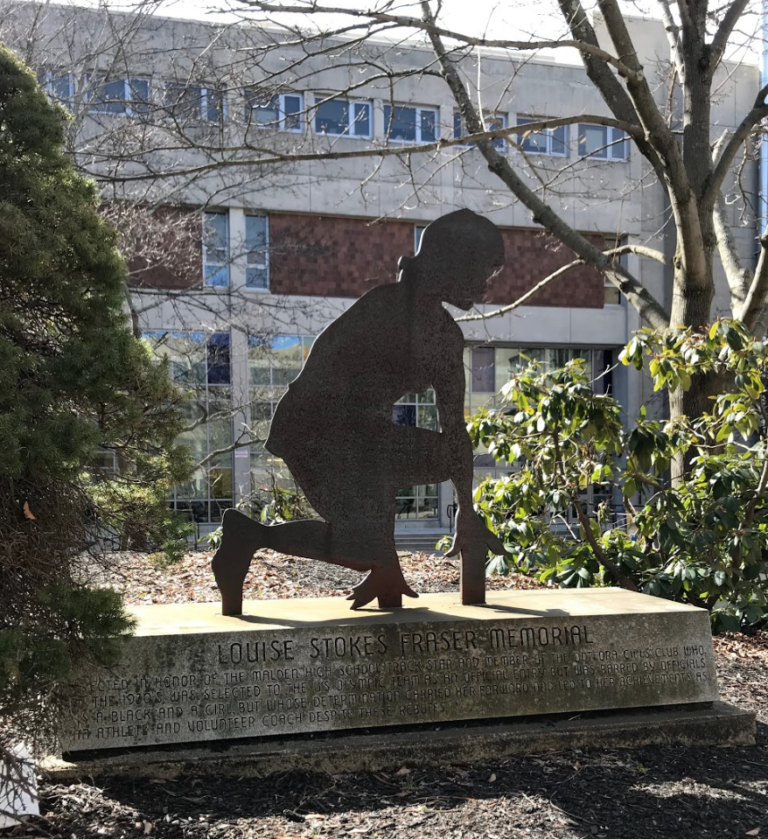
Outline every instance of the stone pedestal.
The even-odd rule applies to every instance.
[[[718,697],[708,616],[704,611],[617,589],[490,592],[485,606],[461,606],[458,593],[426,595],[391,613],[372,609],[350,612],[345,601],[336,598],[248,602],[244,617],[221,617],[214,603],[137,607],[138,629],[117,669],[97,676],[86,686],[62,737],[64,752],[213,741],[449,721],[710,703]]]

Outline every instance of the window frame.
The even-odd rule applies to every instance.
[[[303,333],[297,334],[277,333],[266,338],[255,334],[248,334],[248,347],[262,351],[265,358],[269,360],[269,365],[254,365],[249,355],[248,364],[248,386],[252,389],[272,389],[280,392],[280,396],[273,400],[278,401],[295,377],[286,381],[284,376],[275,376],[275,370],[280,371],[286,369],[298,369],[297,376],[301,371],[316,340],[317,336],[308,335]],[[275,362],[275,357],[274,353],[280,349],[279,344],[284,341],[295,342],[289,345],[299,347],[302,360],[299,368],[283,368]],[[268,382],[253,382],[252,370],[260,368],[269,371]]]
[[[172,80],[166,80],[163,84],[163,108],[166,113],[166,120],[184,123],[188,121],[194,123],[205,124],[213,126],[223,126],[227,117],[227,86],[215,87],[196,82],[187,82]],[[181,118],[173,112],[174,108],[180,105],[180,100],[174,103],[168,102],[168,94],[173,87],[185,92],[192,89],[199,91],[199,97],[195,107],[196,113],[190,118]],[[217,119],[209,119],[209,97],[215,97],[219,96],[219,103],[214,102],[214,106],[219,105]]]
[[[612,126],[607,126],[590,123],[578,123],[578,157],[582,159],[591,159],[609,162],[627,162],[629,158],[629,135],[622,129]],[[605,132],[605,140],[597,152],[587,153],[582,152],[583,128],[600,129]],[[625,153],[615,154],[620,149],[626,149]]]
[[[466,127],[463,116],[458,110],[454,110],[453,115],[453,124],[452,139],[457,140],[466,133]],[[509,128],[509,114],[503,112],[489,111],[483,113],[483,119],[484,123],[491,119],[501,120],[501,124],[500,128],[505,129]],[[507,137],[497,137],[491,141],[495,149],[502,153],[506,153],[508,145]],[[465,149],[474,148],[476,143],[472,141],[462,143],[454,143],[455,148]]]
[[[56,102],[69,104],[73,103],[75,90],[74,73],[66,70],[60,71],[52,68],[48,68],[38,72],[38,81],[50,99]],[[67,93],[65,97],[61,98],[56,95],[54,86],[57,80],[63,79],[66,78],[67,84]]]
[[[556,157],[565,159],[569,159],[569,146],[570,136],[569,125],[564,125],[551,128],[546,128],[524,132],[516,132],[518,143],[522,152],[527,155]],[[546,151],[527,149],[523,145],[528,141],[522,135],[526,133],[532,134],[546,139]],[[533,117],[521,115],[517,117],[516,126],[524,128],[528,124],[541,122],[552,117]],[[557,141],[562,144],[563,153],[554,151],[555,131],[563,130],[564,138]]]
[[[269,293],[271,281],[270,270],[270,240],[269,217],[268,213],[250,212],[245,212],[245,219],[246,230],[245,241],[245,287],[247,290],[259,293]],[[249,218],[263,218],[265,227],[264,232],[264,264],[263,269],[266,280],[266,284],[262,286],[249,284],[248,279],[249,261],[252,251],[248,246],[248,236],[247,227]]]
[[[225,417],[212,419],[200,424],[193,433],[204,433],[203,455],[209,455],[216,450],[215,436],[216,430],[215,423],[227,420],[229,445],[234,444],[235,438],[233,400],[231,330],[208,332],[162,329],[144,331],[143,338],[150,342],[155,357],[167,357],[171,363],[171,375],[174,381],[193,389],[195,393],[192,402],[204,403],[209,416],[216,414],[215,410],[211,410],[212,403],[228,403]],[[234,450],[219,455],[201,466],[186,483],[190,486],[199,481],[204,481],[202,494],[183,493],[184,486],[176,484],[171,488],[169,503],[172,509],[188,515],[191,520],[203,525],[218,524],[225,508],[233,506],[235,498],[235,481]],[[187,348],[191,346],[199,347],[199,357],[188,367],[189,355],[179,355],[179,341]],[[218,494],[216,486],[227,472],[229,494]],[[192,377],[174,375],[174,364],[181,357],[183,361],[178,369],[190,370]],[[226,381],[211,381],[222,375],[225,357],[227,366]],[[205,518],[197,518],[195,510],[205,509]],[[190,432],[182,432],[183,439]]]
[[[468,377],[469,385],[469,393],[474,394],[483,394],[490,398],[497,394],[496,381],[496,347],[492,345],[479,344],[470,346],[470,373]],[[482,380],[490,378],[491,388],[478,386],[486,383]]]
[[[398,487],[397,491],[395,517],[397,521],[409,521],[412,513],[415,521],[429,522],[433,523],[440,520],[441,493],[439,481],[433,481],[404,487]],[[436,394],[432,387],[420,393],[406,393],[392,405],[392,423],[397,426],[426,429],[434,433],[439,433],[441,429]],[[398,414],[414,422],[397,422]],[[423,422],[425,413],[432,418],[427,422]]]
[[[439,107],[435,106],[400,104],[389,101],[383,104],[384,126],[384,137],[389,143],[408,144],[425,144],[437,142],[440,138]],[[392,138],[389,128],[395,109],[406,109],[415,111],[414,127],[415,135],[414,140],[396,138]],[[423,139],[422,134],[422,113],[431,113],[433,117],[434,133],[434,139]]]
[[[86,98],[89,114],[136,117],[148,115],[150,109],[152,90],[152,82],[150,77],[140,75],[117,78],[113,78],[93,72],[85,75],[88,86]],[[123,98],[101,102],[96,101],[97,94],[104,86],[121,82],[123,86]],[[146,99],[142,100],[134,96],[136,82],[146,83],[147,89]],[[122,105],[122,110],[110,110],[110,105],[115,103]],[[135,107],[137,102],[141,107]]]
[[[258,130],[267,130],[271,129],[291,133],[300,134],[304,132],[305,118],[304,94],[292,91],[280,93],[268,94],[262,102],[270,104],[277,101],[277,108],[268,108],[268,110],[275,110],[278,115],[276,123],[261,123],[253,119],[253,112],[259,109],[259,104],[250,104],[258,96],[259,90],[256,86],[245,86],[243,90],[244,105],[243,110],[246,126]],[[285,105],[286,97],[299,98],[299,111],[288,114]],[[290,117],[296,117],[299,124],[295,127],[289,127],[287,123]]]
[[[324,136],[336,138],[344,137],[352,139],[372,139],[374,135],[373,118],[373,102],[369,99],[362,99],[343,97],[325,96],[315,93],[313,124],[313,133],[318,136]],[[338,134],[318,130],[318,120],[320,116],[320,107],[331,102],[342,102],[348,104],[348,129]],[[352,133],[352,129],[356,123],[353,113],[355,105],[365,105],[368,109],[368,134]]]
[[[231,266],[230,225],[229,210],[207,210],[202,213],[202,265],[203,287],[207,289],[229,289],[231,284],[230,264]],[[216,261],[214,262],[207,259],[208,251],[211,246],[206,243],[206,226],[209,216],[223,216],[226,224],[225,243],[225,262]],[[210,282],[208,278],[216,275],[222,269],[226,271],[226,283]],[[217,271],[209,274],[206,270],[208,266],[218,266]]]

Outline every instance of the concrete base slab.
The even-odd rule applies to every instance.
[[[703,705],[537,717],[512,721],[403,728],[356,734],[332,733],[296,737],[223,742],[207,747],[168,747],[95,757],[81,756],[72,762],[50,757],[39,767],[43,774],[55,780],[108,777],[115,775],[154,778],[172,778],[182,774],[260,776],[297,769],[331,773],[381,770],[403,766],[478,763],[514,755],[532,754],[574,748],[635,748],[654,745],[715,746],[754,745],[756,715],[725,703],[716,702]]]
[[[137,633],[127,643],[120,666],[97,674],[73,691],[71,718],[62,721],[62,752],[70,753],[273,737],[480,720],[699,704],[719,699],[708,614],[703,610],[636,593],[606,589],[489,592],[487,605],[461,606],[456,593],[427,594],[402,609],[350,611],[340,598],[248,602],[245,616],[222,617],[213,603],[137,607]]]

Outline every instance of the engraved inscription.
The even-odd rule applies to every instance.
[[[655,634],[623,633],[607,621],[577,622],[548,619],[528,626],[519,620],[371,627],[361,631],[319,632],[315,629],[245,631],[211,640],[205,636],[156,636],[133,639],[128,657],[114,675],[97,678],[85,689],[77,719],[63,739],[70,750],[230,738],[443,720],[507,716],[706,701],[717,698],[712,653],[708,632],[689,639],[698,643],[657,643]],[[614,643],[632,636],[635,645]]]

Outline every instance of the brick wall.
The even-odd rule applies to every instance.
[[[376,285],[394,281],[398,256],[414,254],[414,225],[408,222],[386,221],[371,223],[358,219],[303,215],[270,214],[270,287],[275,293],[332,296],[357,297]],[[572,252],[554,239],[540,232],[522,229],[504,229],[503,233],[507,265],[489,289],[488,302],[500,304],[513,302],[543,278],[574,259]],[[580,268],[569,273],[534,296],[529,304],[546,306],[602,308],[604,302],[603,279],[599,273],[589,268]],[[602,236],[589,235],[589,240],[602,247]]]
[[[553,237],[540,231],[524,229],[504,229],[505,267],[494,281],[490,290],[488,302],[502,304],[514,302],[544,278],[576,258],[573,252]],[[584,308],[602,308],[604,304],[604,281],[602,275],[594,269],[584,266],[573,270],[551,283],[531,298],[528,305]],[[587,234],[586,238],[598,247],[603,247],[603,236]]]
[[[132,207],[127,210],[124,219],[116,218],[115,223],[122,232],[126,250],[131,254],[128,264],[130,285],[135,288],[157,288],[179,290],[202,287],[202,250],[200,214],[191,208],[181,207],[161,207],[149,210]]]
[[[351,297],[357,297],[379,284],[396,280],[397,259],[402,255],[412,255],[414,251],[414,225],[409,223],[395,222],[370,223],[359,219],[301,215],[269,214],[270,247],[270,287],[275,293]]]
[[[391,221],[370,222],[361,219],[311,215],[274,213],[269,215],[270,235],[270,286],[274,293],[345,297],[358,297],[377,285],[395,281],[398,256],[414,254],[414,223]],[[129,264],[131,286],[176,289],[200,288],[202,284],[202,255],[200,237],[200,217],[188,208],[161,208],[153,211],[153,219],[131,218],[134,257]],[[543,278],[574,259],[571,250],[543,232],[526,229],[503,229],[506,265],[489,290],[487,302],[501,304],[513,302]],[[604,300],[603,280],[597,271],[583,266],[557,280],[531,298],[530,305],[586,308],[602,308]],[[603,245],[602,236],[590,234],[586,237],[599,246]]]

